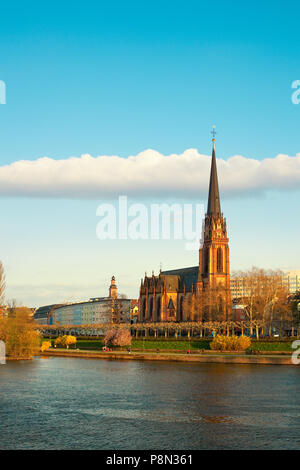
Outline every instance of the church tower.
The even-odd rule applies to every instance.
[[[117,298],[117,287],[115,279],[115,276],[112,276],[111,283],[109,290],[109,297],[115,299]]]
[[[213,143],[209,189],[207,212],[203,224],[202,242],[199,254],[199,263],[195,266],[164,271],[160,271],[159,275],[146,276],[141,282],[139,300],[139,322],[171,322],[218,321],[222,322],[231,319],[230,269],[229,262],[229,252],[226,222],[221,210],[215,151],[215,130],[213,130]]]
[[[229,319],[231,308],[230,282],[229,250],[227,233],[226,220],[223,216],[221,209],[216,160],[215,151],[215,130],[213,130],[213,144],[211,166],[207,212],[203,225],[202,244],[199,253],[199,266],[198,289],[203,290],[210,290],[212,297],[218,297],[218,299],[214,298],[212,302],[218,303],[224,320]]]

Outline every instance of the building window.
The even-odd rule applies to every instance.
[[[184,298],[182,297],[180,298],[179,313],[179,321],[183,321],[183,304]]]
[[[145,297],[143,301],[142,312],[142,320],[146,319],[145,318],[146,312],[146,301]]]
[[[206,273],[206,275],[209,271],[209,248],[206,248],[204,252],[204,273]]]
[[[157,309],[156,307],[157,315],[157,321],[160,321],[161,319],[161,299],[160,296],[157,300]]]
[[[217,272],[221,273],[222,271],[223,273],[223,256],[222,249],[220,246],[217,250]]]
[[[151,296],[150,303],[149,315],[149,319],[150,321],[153,317],[153,299]]]

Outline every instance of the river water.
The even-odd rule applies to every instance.
[[[47,358],[37,358],[32,361],[12,362],[0,366],[0,449],[157,449],[161,450],[224,449],[300,449],[300,366],[243,365],[217,364],[189,364],[101,360],[51,357]]]

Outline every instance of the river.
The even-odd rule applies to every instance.
[[[300,366],[163,363],[159,362],[118,361],[51,357],[37,358],[32,361],[9,362],[5,365],[0,365],[0,449],[155,449],[159,450],[228,449],[300,449]]]

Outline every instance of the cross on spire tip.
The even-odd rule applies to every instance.
[[[215,138],[217,133],[216,130],[216,126],[214,125],[213,124],[211,133],[213,137],[212,141],[214,144],[216,139]]]

